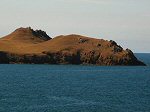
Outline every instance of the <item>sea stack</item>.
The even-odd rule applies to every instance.
[[[73,64],[92,65],[113,66],[117,65],[132,66],[145,66],[145,64],[137,59],[132,51],[129,49],[124,50],[121,46],[116,43],[115,41],[111,40],[110,41],[101,39],[93,38],[88,37],[79,35],[71,34],[73,35],[62,35],[52,38],[47,35],[45,31],[39,30],[33,30],[33,29],[29,27],[27,28],[21,28],[17,29],[13,32],[10,34],[4,37],[0,38],[0,63],[5,63],[7,64],[12,63],[16,63],[20,64],[24,63],[31,64]]]

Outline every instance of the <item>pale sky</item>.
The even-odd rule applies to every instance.
[[[21,27],[26,27],[30,26],[34,29],[41,29],[47,32],[48,36],[54,37],[60,35],[75,34],[79,34],[92,37],[101,38],[108,40],[115,40],[119,44],[125,48],[129,48],[135,52],[146,52],[150,53],[150,0],[0,0],[0,37],[4,36],[15,30],[16,28]]]

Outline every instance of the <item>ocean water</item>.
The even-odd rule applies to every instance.
[[[137,57],[149,65],[144,67],[139,66],[139,67],[118,66],[114,67],[94,66],[68,65],[0,65],[0,112],[150,112],[150,54],[136,54]]]

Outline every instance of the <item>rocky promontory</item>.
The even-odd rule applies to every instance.
[[[26,63],[29,64],[73,64],[94,65],[100,65],[109,66],[113,65],[140,66],[144,66],[145,64],[137,59],[131,50],[129,49],[124,50],[123,48],[114,41],[112,40],[109,41],[101,39],[92,38],[84,36],[72,34],[73,35],[62,35],[52,38],[47,35],[45,31],[39,30],[34,30],[29,27],[27,28],[20,28],[16,30],[10,34],[4,37],[0,38],[0,63],[3,64],[15,63],[22,64]]]

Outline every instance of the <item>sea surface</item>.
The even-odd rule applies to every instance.
[[[117,66],[113,67],[95,66],[67,65],[10,65],[0,65],[0,112],[150,112],[150,54],[136,54],[137,57],[145,62],[149,66]]]

